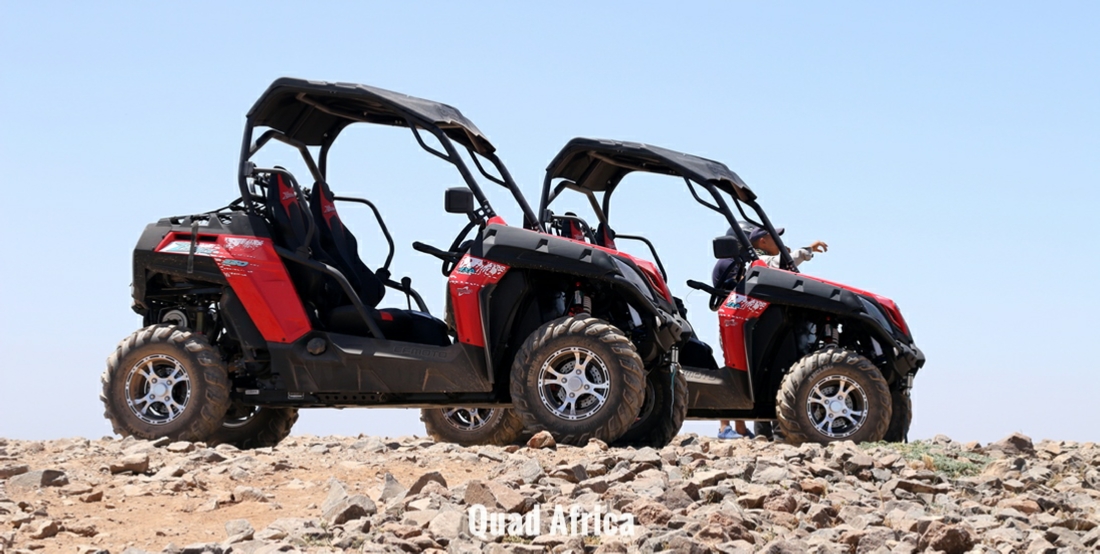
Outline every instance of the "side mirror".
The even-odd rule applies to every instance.
[[[742,253],[742,246],[737,237],[731,236],[723,236],[713,239],[713,251],[715,259],[739,258]]]
[[[463,214],[467,214],[474,211],[474,196],[472,191],[467,188],[461,187],[450,188],[445,191],[445,211],[448,213]]]

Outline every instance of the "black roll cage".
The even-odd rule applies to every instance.
[[[556,217],[549,209],[551,203],[566,189],[576,191],[586,196],[598,220],[609,227],[610,200],[625,175],[637,171],[682,177],[693,198],[700,204],[722,215],[727,221],[749,259],[759,259],[748,237],[737,221],[723,195],[713,179],[682,164],[672,163],[664,153],[687,155],[634,143],[611,141],[595,141],[591,139],[572,139],[548,166],[541,193],[539,214],[545,227]],[[726,191],[738,211],[746,221],[767,230],[780,249],[780,263],[782,269],[797,273],[798,269],[779,235],[751,191],[739,198],[734,189]],[[602,189],[587,188],[556,173],[564,164],[560,163],[578,155],[586,155],[592,160],[577,180],[584,183],[603,164],[612,165],[623,170],[612,181],[601,183]],[[642,241],[649,247],[663,275],[664,269],[652,243],[640,236],[616,234],[616,238],[623,238]],[[713,204],[700,196],[696,189],[696,184],[709,192]],[[746,214],[743,204],[747,204],[757,215],[759,223]],[[648,163],[633,163],[625,157],[646,159]],[[602,206],[594,194],[600,190],[604,192]],[[559,179],[558,185],[553,185],[554,179]],[[713,165],[719,163],[705,160]]]
[[[247,180],[258,173],[282,172],[288,176],[307,223],[306,245],[311,244],[316,231],[316,225],[302,189],[289,173],[279,169],[258,169],[251,160],[260,149],[273,139],[297,149],[315,182],[326,184],[328,154],[339,133],[348,125],[359,122],[407,127],[411,130],[419,145],[428,152],[454,165],[480,205],[470,220],[485,222],[496,215],[488,199],[448,134],[435,119],[422,114],[428,113],[447,120],[448,129],[465,138],[461,141],[480,173],[487,179],[508,189],[523,212],[525,229],[541,230],[542,226],[511,175],[489,142],[452,107],[363,85],[336,84],[285,78],[275,81],[247,114],[238,169],[238,181],[243,209],[256,212],[256,199]],[[340,271],[310,257],[308,252],[294,252],[277,246],[275,251],[282,257],[333,277],[364,320],[374,339],[385,339],[377,322]],[[338,201],[362,203],[372,210],[386,238],[389,250],[380,275],[385,285],[405,293],[423,312],[428,310],[407,277],[398,283],[390,279],[389,269],[394,253],[394,243],[377,207],[365,198],[333,197]],[[421,135],[422,130],[431,133],[443,147],[444,153],[426,144]],[[297,135],[311,137],[313,146],[321,146],[316,162],[305,140],[298,140]],[[491,175],[479,160],[479,156],[489,160],[500,176]],[[342,99],[350,102],[361,111],[355,112],[334,105]],[[294,122],[281,129],[260,121],[278,121],[285,124],[287,117]],[[253,144],[253,134],[258,127],[269,127]],[[328,124],[318,141],[317,124]],[[317,100],[311,94],[327,99],[328,103]]]
[[[249,190],[247,180],[253,173],[255,167],[250,160],[266,143],[273,139],[289,145],[297,149],[315,181],[327,183],[327,158],[336,137],[327,137],[320,147],[319,163],[315,161],[306,144],[289,137],[277,129],[268,129],[252,144],[252,134],[256,127],[251,117],[246,124],[239,167],[238,182],[246,208],[251,206],[252,196]],[[487,219],[496,215],[488,199],[452,142],[437,125],[414,120],[410,117],[406,121],[418,143],[424,150],[454,165],[481,206],[480,213]],[[467,145],[467,151],[480,173],[487,179],[508,189],[523,211],[525,228],[540,230],[541,224],[506,167],[494,152],[477,152]],[[421,129],[427,130],[442,144],[446,152],[440,152],[425,143],[420,133]],[[480,162],[478,156],[488,158],[501,177],[491,175]],[[372,123],[362,118],[357,118],[352,121]]]

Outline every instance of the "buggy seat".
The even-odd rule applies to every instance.
[[[331,264],[345,276],[378,324],[380,329],[387,339],[443,346],[451,344],[445,323],[429,314],[420,311],[395,308],[375,309],[385,294],[387,275],[375,273],[363,262],[358,253],[358,240],[342,222],[335,205],[335,197],[327,183],[320,181],[310,190],[309,207],[314,220],[321,249],[331,258]],[[360,313],[349,303],[328,310],[322,314],[322,320],[326,327],[332,331],[357,335],[370,335],[369,330]]]
[[[442,346],[451,344],[444,323],[426,313],[392,308],[379,310],[375,307],[381,299],[383,283],[372,271],[356,272],[343,258],[331,253],[341,252],[333,235],[334,222],[345,239],[342,244],[355,245],[354,238],[340,223],[334,205],[328,217],[318,217],[310,206],[316,228],[313,238],[308,239],[309,219],[298,200],[294,178],[289,172],[278,170],[259,180],[266,188],[266,202],[269,208],[275,241],[292,251],[300,251],[307,246],[311,258],[334,268],[341,272],[353,287],[386,339]],[[289,263],[288,271],[303,302],[307,306],[315,327],[319,325],[327,331],[360,336],[370,336],[370,331],[364,319],[332,276],[295,263]],[[354,249],[345,251],[362,265]],[[327,199],[330,206],[332,197],[330,191]],[[333,250],[324,247],[326,241]]]

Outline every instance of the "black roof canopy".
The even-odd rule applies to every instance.
[[[321,145],[334,139],[344,127],[355,122],[363,122],[408,127],[410,120],[418,125],[439,127],[450,139],[484,155],[496,150],[477,127],[452,106],[362,84],[324,82],[292,78],[281,78],[272,83],[247,114],[253,126],[270,127],[283,133],[288,137],[310,146]]]
[[[547,179],[567,179],[582,188],[594,191],[606,191],[615,188],[626,175],[635,171],[641,171],[685,177],[698,182],[708,183],[742,200],[755,200],[755,194],[733,171],[720,162],[641,143],[585,138],[575,138],[568,142],[547,167]]]

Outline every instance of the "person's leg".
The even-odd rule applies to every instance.
[[[746,423],[742,420],[736,420],[734,423],[735,429],[738,434],[744,437],[753,438],[756,436],[748,430]]]
[[[720,429],[717,437],[721,439],[729,439],[738,438],[741,436],[736,433],[730,425],[730,420],[720,420]]]

